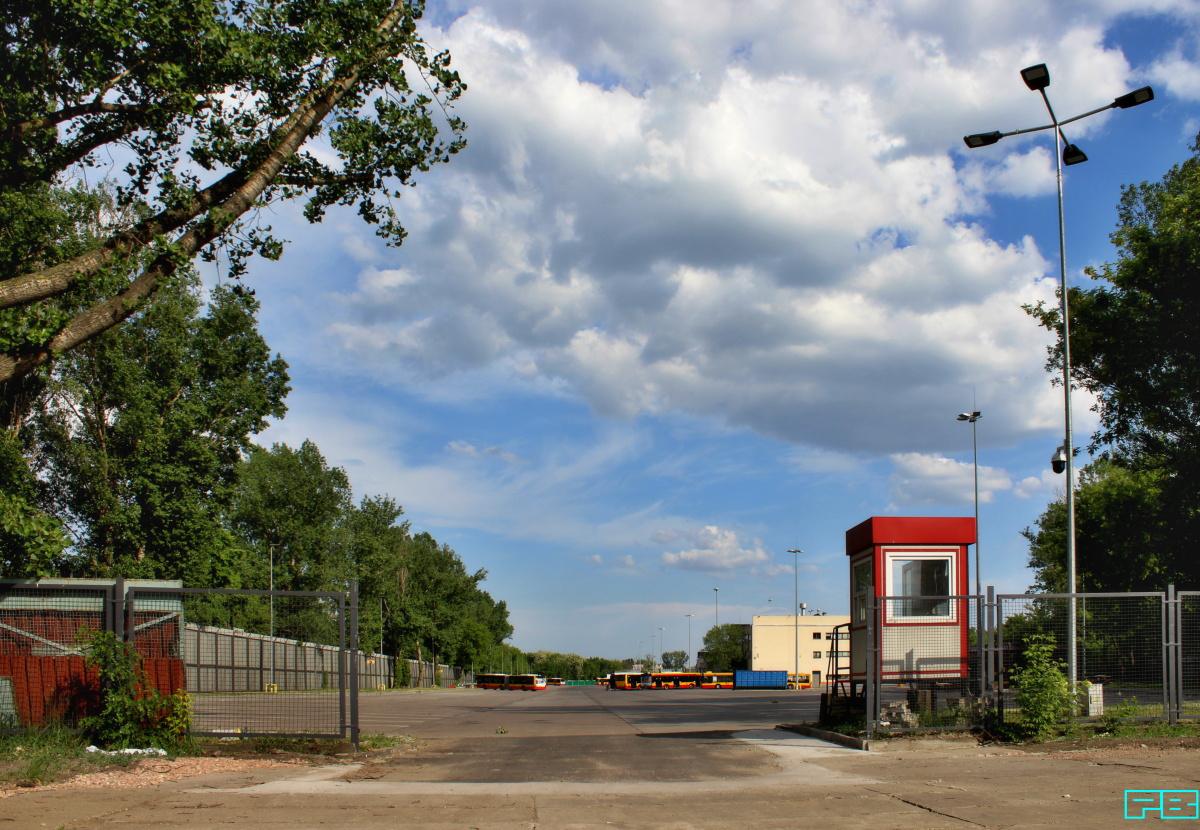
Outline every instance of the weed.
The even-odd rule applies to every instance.
[[[182,689],[167,697],[150,687],[141,668],[141,659],[131,644],[120,640],[110,632],[93,632],[88,641],[88,662],[96,668],[101,683],[101,703],[98,711],[81,719],[80,724],[86,737],[105,749],[155,746],[165,748],[176,748],[187,739],[191,721],[189,696]]]
[[[1053,732],[1058,722],[1072,713],[1073,703],[1070,694],[1070,686],[1061,663],[1053,659],[1054,639],[1048,635],[1035,635],[1029,638],[1023,665],[1013,671],[1012,676],[1017,687],[1016,702],[1021,713],[1020,728],[1026,739],[1036,741],[1043,740]]]
[[[1138,714],[1138,704],[1136,698],[1130,697],[1110,706],[1106,706],[1105,713],[1100,720],[1103,730],[1115,735],[1120,735]]]

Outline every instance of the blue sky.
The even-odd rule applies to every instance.
[[[955,414],[979,408],[982,582],[1011,593],[1030,584],[1021,532],[1063,488],[1047,464],[1062,435],[1062,398],[1043,368],[1047,340],[1019,306],[1054,297],[1058,249],[1052,137],[1045,133],[967,152],[963,134],[1046,124],[1041,98],[1024,87],[1018,70],[1045,61],[1060,118],[1091,109],[1139,86],[1153,84],[1156,101],[1075,124],[1066,132],[1092,159],[1066,175],[1067,247],[1071,277],[1113,256],[1108,242],[1121,185],[1162,176],[1200,129],[1200,6],[1194,2],[1028,2],[711,0],[702,7],[680,0],[450,0],[431,4],[424,36],[450,53],[469,88],[456,110],[468,122],[468,150],[423,177],[398,205],[411,235],[401,249],[387,249],[351,214],[334,214],[310,229],[286,206],[271,221],[292,243],[279,263],[256,263],[248,280],[263,302],[262,331],[292,367],[290,410],[259,442],[316,442],[331,463],[346,468],[358,496],[389,493],[415,525],[454,547],[470,568],[488,569],[487,589],[509,603],[518,647],[617,657],[689,646],[713,623],[715,595],[725,623],[791,608],[794,548],[800,548],[800,601],[831,613],[847,612],[844,531],[871,515],[972,515],[971,431]],[[1077,395],[1075,428],[1080,445],[1095,427],[1087,397]]]

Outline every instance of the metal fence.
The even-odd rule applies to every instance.
[[[862,662],[868,733],[982,727],[995,720],[1017,722],[1022,718],[1014,678],[1025,662],[1030,643],[1043,642],[1052,648],[1052,658],[1075,683],[1075,717],[1082,720],[1102,718],[1174,721],[1200,717],[1200,592],[1177,592],[1171,587],[1166,592],[996,595],[990,588],[986,596],[880,597],[870,609],[859,642],[868,654]]]
[[[866,698],[870,728],[897,731],[928,729],[963,728],[981,722],[987,689],[979,643],[983,641],[979,597],[966,596],[879,597],[869,616],[868,636],[861,641],[868,647]]]
[[[1174,719],[1169,667],[1172,655],[1172,633],[1168,627],[1168,606],[1165,592],[1150,593],[998,596],[998,647],[1002,685],[995,701],[1001,718],[1020,718],[1012,681],[1013,672],[1023,664],[1026,646],[1037,638],[1053,647],[1053,657],[1078,683],[1081,717],[1096,717],[1116,713],[1125,718]],[[1070,626],[1072,615],[1076,621],[1073,653]]]
[[[357,615],[356,593],[156,588],[130,589],[125,612],[137,621],[127,633],[139,654],[169,652],[182,674],[180,686],[191,696],[192,733],[201,736],[271,735],[358,739],[358,661],[356,645]]]
[[[0,583],[0,731],[11,732],[40,727],[93,711],[97,705],[99,689],[96,674],[85,665],[83,653],[91,632],[110,630],[114,622],[112,592],[108,584],[38,586],[10,580]]]

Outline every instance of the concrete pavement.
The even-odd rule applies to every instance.
[[[840,829],[1124,827],[1124,790],[1200,790],[1200,756],[1195,751],[1157,745],[1115,751],[1029,752],[957,742],[930,742],[863,753],[753,724],[748,729],[711,727],[758,720],[776,704],[731,693],[690,699],[597,691],[586,694],[570,689],[510,698],[448,693],[395,702],[408,712],[424,712],[418,748],[390,757],[358,758],[354,763],[298,770],[273,770],[209,776],[148,789],[32,792],[0,800],[0,827],[117,828],[121,827],[218,828],[253,826],[258,830],[332,827],[611,830],[615,828],[676,830],[816,827]],[[687,709],[718,720],[689,722],[680,715]],[[496,733],[501,720],[509,731]]]

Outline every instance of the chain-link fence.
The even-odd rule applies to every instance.
[[[1032,595],[998,597],[999,637],[1003,691],[996,700],[1002,717],[1020,719],[1012,677],[1025,663],[1028,646],[1039,641],[1052,647],[1053,660],[1065,668],[1068,679],[1074,677],[1080,697],[1079,714],[1084,717],[1098,717],[1116,712],[1126,719],[1170,717],[1166,663],[1169,634],[1167,627],[1167,607],[1164,593],[1130,593],[1120,594]],[[1072,614],[1074,618],[1074,650],[1071,637]]]
[[[1178,602],[1178,648],[1180,656],[1177,666],[1177,679],[1174,685],[1179,689],[1178,702],[1179,716],[1185,718],[1200,718],[1200,592],[1180,592],[1177,596]]]
[[[870,722],[879,729],[896,732],[923,729],[961,729],[980,723],[985,687],[981,673],[979,612],[982,606],[977,597],[962,596],[879,597],[872,611],[870,642],[874,644],[868,664],[867,703]]]
[[[113,623],[112,592],[108,584],[87,585],[41,584],[7,580],[0,583],[0,731],[14,732],[58,722],[70,725],[96,708],[99,692],[98,678],[83,658],[84,649],[93,632],[109,630]]]
[[[1022,721],[1016,679],[1031,657],[1031,645],[1048,645],[1051,659],[1075,683],[1077,719],[1166,720],[1200,717],[1200,592],[1175,592],[1172,588],[1165,592],[1124,593],[989,595],[985,597],[910,596],[877,598],[868,616],[865,636],[861,640],[870,653],[864,661],[868,732],[983,727],[993,718],[1015,724]]]
[[[246,735],[285,735],[357,739],[358,656],[354,641],[354,598],[338,592],[245,591],[180,589],[131,591],[127,612],[133,622],[129,636],[141,654],[168,652],[180,674],[181,685],[192,698],[192,734],[211,736]]]

